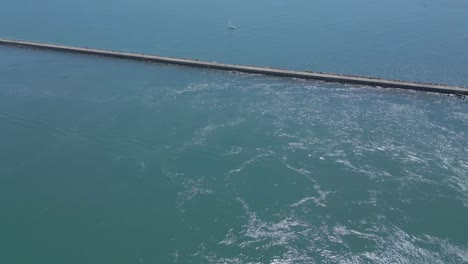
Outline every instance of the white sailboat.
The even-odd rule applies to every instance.
[[[236,29],[237,27],[233,25],[231,20],[229,20],[228,28],[231,29]]]

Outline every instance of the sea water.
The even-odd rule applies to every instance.
[[[0,263],[11,263],[455,263],[468,262],[468,101],[453,96],[231,73],[0,46]],[[461,0],[437,1],[228,1],[27,1],[3,2],[0,11],[0,37],[246,64],[355,74],[465,86],[468,82],[468,28],[468,2]],[[230,18],[237,30],[227,30]]]

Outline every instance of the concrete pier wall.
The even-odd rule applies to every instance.
[[[143,54],[87,48],[23,41],[4,39],[0,39],[0,45],[6,45],[20,47],[33,48],[66,52],[112,57],[126,59],[180,65],[193,67],[214,69],[268,75],[282,77],[320,80],[322,81],[375,86],[386,88],[396,88],[423,91],[462,95],[468,95],[468,88],[443,85],[437,84],[401,81],[388,80],[377,78],[364,77],[303,71],[296,71],[264,67],[238,65],[213,62],[202,61],[190,59],[184,59]]]

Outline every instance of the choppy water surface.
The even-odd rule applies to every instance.
[[[164,66],[108,59],[7,48],[0,48],[0,77],[0,243],[2,263],[110,263],[459,263],[468,262],[468,154],[468,101],[442,95],[330,84]]]

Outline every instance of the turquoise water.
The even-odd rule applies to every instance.
[[[211,71],[0,46],[0,263],[387,263],[468,263],[468,140],[468,101],[451,96]],[[194,2],[185,1],[93,2],[18,1],[4,4],[0,10],[0,36],[21,39],[232,62],[369,75],[464,85],[468,83],[466,50],[467,1],[356,1],[314,2],[256,1],[245,3],[210,1]],[[239,29],[232,32],[225,29],[230,17]]]

